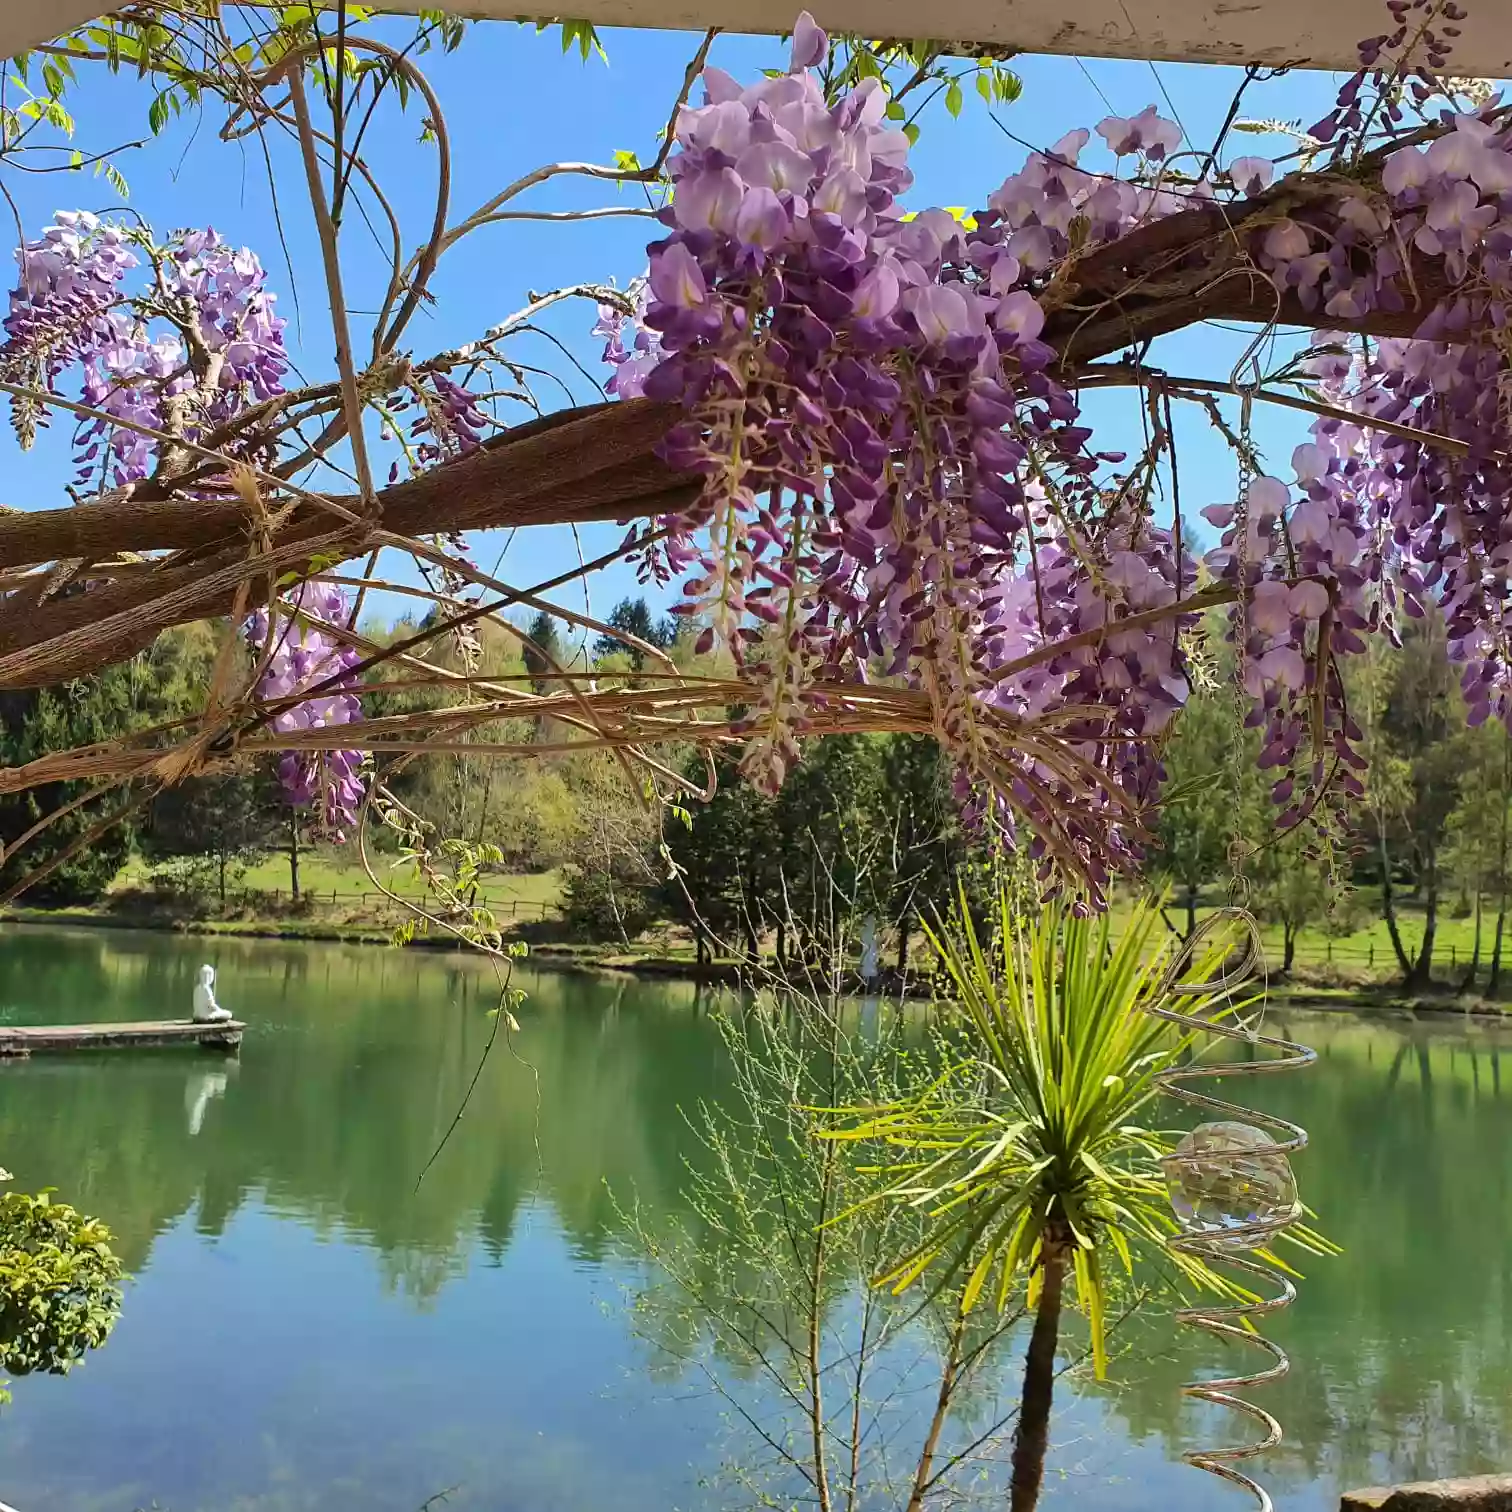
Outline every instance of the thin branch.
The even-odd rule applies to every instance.
[[[440,250],[444,251],[468,233],[495,217],[500,207],[532,187],[561,175],[579,175],[610,182],[629,183],[651,183],[660,177],[676,138],[677,121],[706,62],[710,48],[720,29],[711,27],[707,32],[685,72],[683,83],[669,116],[656,157],[648,167],[628,170],[581,162],[560,162],[544,165],[516,180],[486,202],[467,219],[445,233],[440,242]]]
[[[376,499],[362,423],[363,406],[351,351],[351,342],[339,255],[337,230],[325,195],[302,75],[302,64],[295,64],[286,73],[296,119],[308,190],[320,240],[346,425],[352,448],[362,504],[370,510]]]

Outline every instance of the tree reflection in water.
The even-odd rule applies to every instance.
[[[645,1224],[687,1227],[697,1242],[700,1220],[683,1197],[687,1163],[707,1160],[678,1109],[732,1103],[731,1064],[691,985],[524,972],[523,1033],[502,1039],[452,1140],[417,1191],[414,1180],[453,1116],[491,1031],[492,973],[460,956],[101,933],[10,930],[0,951],[0,1022],[156,1017],[184,1002],[203,959],[253,1026],[223,1093],[210,1099],[192,1135],[189,1080],[218,1069],[178,1052],[49,1060],[0,1069],[0,1155],[22,1188],[57,1187],[62,1198],[109,1223],[127,1268],[144,1279],[129,1293],[118,1337],[48,1400],[69,1430],[106,1432],[100,1413],[133,1419],[119,1391],[97,1381],[113,1357],[145,1360],[132,1332],[172,1327],[152,1286],[213,1262],[185,1254],[180,1234],[214,1246],[238,1216],[291,1226],[376,1261],[385,1285],[420,1322],[440,1328],[455,1295],[467,1325],[446,1322],[451,1387],[430,1382],[408,1397],[407,1423],[479,1486],[512,1453],[511,1427],[485,1414],[474,1438],[464,1406],[445,1394],[502,1371],[523,1413],[625,1391],[620,1461],[605,1455],[633,1504],[626,1465],[649,1476],[643,1505],[666,1508],[692,1449],[666,1440],[670,1423],[708,1421],[650,1382],[624,1322],[550,1309],[588,1307],[580,1278],[604,1275],[608,1294],[622,1279],[651,1274],[645,1239],[616,1217],[613,1194],[635,1194]],[[1310,1020],[1292,1035],[1319,1048],[1318,1067],[1264,1084],[1265,1106],[1310,1130],[1311,1148],[1296,1162],[1303,1196],[1346,1252],[1309,1265],[1298,1302],[1274,1331],[1295,1362],[1267,1400],[1286,1425],[1266,1479],[1296,1512],[1335,1506],[1340,1486],[1512,1464],[1512,1037],[1458,1024]],[[1176,1388],[1203,1367],[1211,1342],[1182,1340],[1165,1316],[1132,1323],[1108,1393],[1090,1390],[1056,1423],[1046,1506],[1070,1497],[1088,1508],[1205,1509],[1208,1478],[1165,1462],[1181,1448],[1213,1440]],[[236,1442],[255,1444],[257,1432],[297,1457],[314,1504],[343,1505],[338,1489],[355,1462],[415,1457],[397,1422],[285,1422],[230,1315],[207,1337],[206,1356],[247,1419]],[[546,1350],[510,1334],[507,1359],[478,1360],[490,1318],[579,1341]],[[0,1449],[0,1466],[27,1463],[25,1381]],[[206,1441],[204,1484],[242,1493],[221,1440]],[[300,1273],[212,1272],[260,1293],[305,1284]],[[560,1437],[537,1440],[531,1466],[581,1466]],[[180,1471],[161,1469],[133,1492],[144,1505]],[[186,1404],[156,1399],[165,1444]],[[361,1384],[378,1368],[363,1357],[331,1364]],[[491,1505],[557,1505],[544,1491]],[[67,1403],[94,1401],[87,1424],[67,1417]],[[528,1255],[531,1293],[509,1290]]]

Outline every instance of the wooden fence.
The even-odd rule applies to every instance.
[[[298,902],[324,906],[375,909],[395,909],[399,906],[385,893],[374,891],[347,891],[319,888],[300,888]],[[558,905],[538,900],[490,897],[485,894],[479,896],[478,903],[492,910],[497,918],[515,920],[538,920],[556,916],[560,911]],[[238,895],[243,905],[250,908],[270,904],[281,907],[285,900],[294,901],[288,889],[245,889]],[[425,901],[419,894],[412,900],[418,903]]]

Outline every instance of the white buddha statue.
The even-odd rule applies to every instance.
[[[869,915],[863,920],[860,938],[861,955],[859,973],[865,982],[869,983],[875,980],[879,973],[880,961],[880,943],[878,937],[877,920]]]
[[[217,1003],[214,993],[215,970],[207,964],[200,967],[199,980],[193,992],[193,1020],[200,1023],[217,1023],[231,1020],[232,1014]]]

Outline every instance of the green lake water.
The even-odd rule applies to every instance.
[[[8,928],[0,936],[0,1024],[185,1016],[198,964],[215,964],[221,1001],[252,1024],[236,1061],[176,1049],[0,1064],[0,1161],[25,1189],[46,1186],[110,1223],[133,1278],[113,1340],[70,1377],[20,1380],[0,1419],[0,1499],[23,1512],[415,1511],[440,1491],[451,1508],[514,1512],[691,1512],[746,1504],[719,1475],[732,1430],[700,1379],[657,1356],[627,1321],[625,1297],[656,1270],[617,1217],[616,1195],[655,1215],[678,1212],[692,1143],[679,1109],[730,1097],[730,1072],[707,998],[685,985],[526,972],[522,1032],[488,1058],[464,1117],[417,1189],[417,1178],[460,1106],[491,1032],[497,989],[487,963],[428,953]],[[1262,1471],[1282,1507],[1325,1512],[1345,1485],[1512,1468],[1512,1037],[1479,1028],[1294,1017],[1287,1026],[1321,1053],[1313,1071],[1249,1081],[1244,1093],[1310,1128],[1312,1148],[1297,1161],[1304,1194],[1346,1255],[1308,1263],[1299,1301],[1271,1330],[1294,1357],[1293,1377],[1263,1394],[1288,1434]],[[1243,1497],[1176,1461],[1181,1449],[1219,1441],[1229,1425],[1182,1406],[1176,1388],[1212,1351],[1157,1317],[1143,1320],[1109,1387],[1066,1385],[1044,1505],[1102,1512],[1195,1512],[1246,1505]]]

